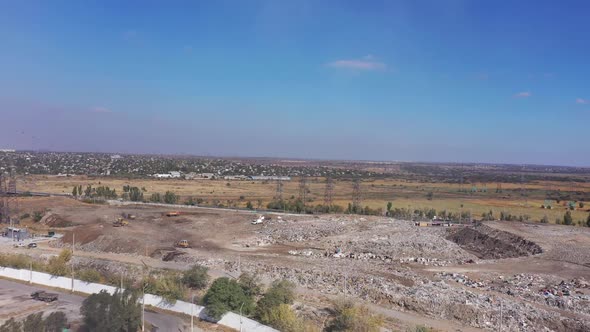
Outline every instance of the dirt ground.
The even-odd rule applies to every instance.
[[[55,220],[64,220],[67,227],[44,225],[45,218],[40,223],[27,222],[29,227],[42,231],[52,229],[64,234],[63,238],[42,249],[53,254],[75,241],[77,255],[82,258],[135,265],[145,263],[158,268],[184,269],[195,263],[207,265],[214,276],[230,275],[236,276],[245,271],[256,273],[265,283],[282,277],[297,283],[300,296],[300,313],[321,323],[330,301],[346,294],[387,317],[387,328],[400,331],[423,322],[442,330],[455,331],[497,330],[500,324],[512,331],[588,331],[590,324],[590,305],[590,228],[510,222],[491,222],[469,229],[471,235],[456,243],[451,238],[452,233],[461,231],[462,227],[418,227],[412,222],[380,217],[337,215],[316,216],[268,214],[263,224],[253,226],[250,222],[259,216],[253,212],[181,208],[179,217],[165,216],[171,209],[142,205],[119,206],[87,204],[65,198],[26,198],[20,203],[23,209],[35,210],[42,209]],[[124,214],[132,214],[137,217],[124,227],[113,227],[113,221]],[[174,242],[186,239],[191,246],[187,249],[174,248]],[[171,252],[176,252],[167,262],[163,259]]]

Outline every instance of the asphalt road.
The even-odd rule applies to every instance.
[[[59,294],[59,298],[55,305],[59,307],[60,311],[62,308],[79,309],[80,308],[85,297],[69,293],[46,288],[36,285],[29,285],[15,282],[4,279],[0,279],[0,290],[10,290],[14,297],[14,301],[23,301],[18,298],[29,297],[31,293],[37,290],[44,289],[50,292]],[[171,315],[146,310],[145,315],[145,320],[155,327],[151,331],[164,332],[181,332],[190,331],[190,326],[184,322],[181,318]],[[195,326],[195,331],[203,331],[201,330]],[[70,320],[72,317],[68,317]]]

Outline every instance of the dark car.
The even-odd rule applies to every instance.
[[[37,243],[33,243],[35,242],[28,244],[28,248],[37,248]]]

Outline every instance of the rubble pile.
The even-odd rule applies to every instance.
[[[461,288],[448,284],[444,280],[434,281],[422,279],[409,270],[398,270],[390,272],[395,276],[417,281],[411,286],[405,285],[392,278],[363,274],[349,274],[339,269],[324,270],[316,269],[302,269],[257,263],[242,264],[242,269],[251,271],[271,280],[276,279],[287,279],[301,286],[326,294],[354,296],[374,303],[394,305],[398,309],[411,311],[437,318],[457,320],[475,327],[496,330],[500,323],[500,311],[503,311],[503,326],[510,331],[586,331],[590,328],[590,321],[584,321],[563,317],[557,313],[541,309],[518,299],[502,299]],[[458,274],[446,275],[465,285],[476,288],[485,287],[483,283],[471,280],[466,276]],[[350,268],[350,272],[358,269]]]

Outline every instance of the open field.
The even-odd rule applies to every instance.
[[[7,252],[24,253],[42,258],[57,253],[76,239],[76,266],[88,265],[117,274],[137,275],[143,262],[151,267],[183,270],[196,263],[208,266],[213,276],[235,276],[244,271],[255,273],[266,283],[279,278],[289,279],[298,285],[297,312],[321,325],[327,314],[326,307],[337,297],[346,295],[384,315],[387,329],[401,331],[421,323],[446,331],[466,331],[497,330],[501,323],[509,331],[587,331],[590,327],[590,285],[590,228],[513,222],[487,222],[477,227],[416,227],[412,222],[376,216],[270,214],[271,220],[259,225],[250,225],[254,212],[207,209],[180,209],[181,216],[165,217],[166,208],[136,205],[122,206],[88,204],[66,198],[22,198],[22,209],[46,209],[51,216],[38,223],[27,221],[22,225],[41,231],[51,228],[66,235],[62,239],[41,245],[41,250],[2,248]],[[137,216],[127,227],[112,227],[112,221],[123,213],[131,213]],[[187,239],[192,247],[186,249],[174,248],[174,241]],[[46,220],[58,220],[64,227],[45,225]],[[172,259],[164,259],[172,251]]]
[[[497,218],[502,211],[514,215],[528,215],[531,220],[539,220],[546,216],[551,223],[562,217],[567,209],[568,200],[551,201],[552,209],[542,209],[548,195],[557,193],[561,195],[576,194],[576,209],[571,211],[574,221],[585,220],[590,212],[590,182],[535,181],[521,185],[517,183],[502,183],[499,191],[496,183],[478,184],[478,192],[461,192],[460,189],[470,191],[472,186],[449,183],[431,183],[394,179],[367,179],[361,183],[362,205],[375,209],[386,209],[387,202],[392,202],[394,208],[433,208],[439,211],[445,210],[456,213],[471,212],[475,219],[491,210]],[[170,179],[166,180],[76,176],[68,177],[31,175],[19,177],[19,189],[24,190],[57,193],[71,193],[73,186],[108,186],[122,193],[123,186],[130,185],[145,189],[144,199],[149,199],[152,193],[164,194],[168,190],[181,196],[180,203],[191,197],[203,199],[205,205],[221,204],[244,208],[249,200],[255,208],[264,207],[272,200],[276,193],[276,182],[260,181],[194,180]],[[345,207],[352,201],[352,182],[344,180],[334,180],[333,203]],[[325,178],[308,178],[308,205],[324,204]],[[283,182],[283,197],[296,199],[299,195],[299,185],[298,178]],[[579,209],[579,202],[588,203]],[[432,199],[428,199],[427,194],[432,192]]]

